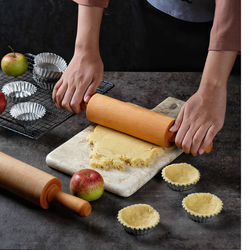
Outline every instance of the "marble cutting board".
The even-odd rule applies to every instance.
[[[105,190],[114,193],[123,197],[128,197],[133,194],[159,172],[162,168],[170,163],[180,155],[183,151],[174,146],[167,149],[166,148],[164,154],[160,156],[148,167],[131,167],[127,166],[125,171],[120,171],[115,169],[109,170],[94,169],[97,171],[103,176],[105,184]],[[91,168],[89,165],[89,156],[90,148],[86,138],[90,132],[94,129],[95,125],[91,125],[48,154],[46,158],[46,162],[50,167],[63,172],[69,175],[73,175],[77,171],[84,168]],[[181,107],[185,102],[171,97],[170,96],[153,109],[153,111],[164,114],[171,117],[176,118],[179,112]]]

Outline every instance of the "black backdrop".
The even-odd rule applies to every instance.
[[[110,0],[109,6],[104,13],[101,31],[100,48],[106,71],[202,71],[207,52],[210,31],[212,23],[195,24],[181,21],[164,14],[149,6],[145,0]],[[0,57],[9,52],[8,44],[12,45],[16,51],[24,53],[27,52],[36,53],[49,51],[59,54],[69,62],[74,50],[74,44],[76,32],[77,14],[77,4],[69,0],[0,0]],[[235,72],[239,72],[240,66],[239,57],[235,68]]]

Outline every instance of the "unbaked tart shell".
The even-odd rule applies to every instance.
[[[206,222],[214,217],[220,213],[223,207],[223,203],[220,198],[219,199],[216,195],[209,193],[192,193],[185,197],[182,202],[182,205],[185,210],[190,218],[195,221],[200,222]]]
[[[183,191],[191,189],[199,180],[200,178],[200,172],[194,167],[190,164],[184,163],[180,163],[176,164],[173,164],[169,165],[164,168],[163,168],[161,173],[163,178],[167,183],[169,187],[176,191]]]
[[[146,204],[133,204],[135,205],[128,206],[122,209],[118,212],[118,216],[117,218],[127,232],[136,235],[142,235],[147,233],[157,226],[160,220],[160,216],[158,212],[151,206]]]

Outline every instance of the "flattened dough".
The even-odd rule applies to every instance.
[[[88,136],[87,141],[91,144],[90,161],[90,166],[98,168],[106,169],[115,168],[120,170],[124,170],[126,165],[127,164],[133,167],[136,166],[147,166],[154,160],[156,156],[160,155],[164,152],[163,148],[119,132],[99,125],[97,125],[92,133]]]

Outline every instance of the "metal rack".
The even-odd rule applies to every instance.
[[[10,109],[15,103],[8,103],[6,108],[4,112],[0,116],[0,126],[15,132],[23,135],[32,139],[37,139],[46,133],[62,123],[74,115],[74,114],[64,110],[56,108],[51,97],[51,91],[40,88],[36,84],[32,78],[32,72],[34,60],[34,55],[29,53],[25,54],[27,58],[29,63],[29,70],[24,74],[20,76],[15,78],[8,76],[0,71],[0,90],[5,83],[12,81],[21,80],[30,82],[37,86],[38,90],[34,96],[29,100],[42,104],[46,109],[46,114],[44,117],[33,124],[24,126],[24,125],[19,123],[12,118],[9,113]],[[105,94],[114,87],[114,84],[103,80],[97,90],[98,93]]]

